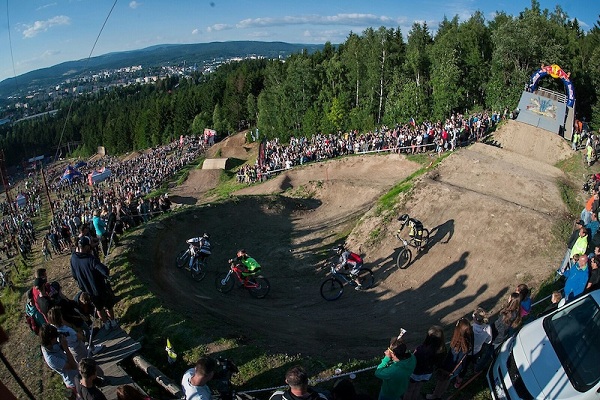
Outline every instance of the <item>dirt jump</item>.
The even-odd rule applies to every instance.
[[[244,188],[225,201],[213,201],[210,190],[218,184],[221,170],[193,170],[184,184],[171,190],[170,197],[182,209],[167,219],[149,224],[136,240],[133,264],[145,272],[139,276],[170,308],[183,312],[200,325],[206,318],[222,321],[209,329],[218,334],[243,336],[269,351],[314,355],[335,360],[378,357],[382,347],[403,326],[410,344],[421,341],[432,324],[448,326],[480,305],[494,312],[520,282],[535,287],[556,268],[562,248],[556,244],[550,228],[566,210],[555,182],[564,174],[552,165],[572,154],[569,144],[557,135],[510,120],[495,133],[492,145],[479,143],[458,150],[420,177],[410,192],[402,196],[395,211],[382,214],[375,209],[376,201],[398,182],[422,167],[399,154],[353,156],[292,168],[263,183]],[[339,301],[327,302],[320,296],[319,287],[328,274],[322,262],[333,255],[330,247],[345,240],[349,248],[364,255],[365,265],[375,272],[375,286],[367,291],[356,291],[348,285]],[[266,299],[254,299],[242,288],[223,295],[216,290],[214,277],[228,269],[227,261],[242,247],[261,263],[263,275],[269,279],[272,288]],[[421,220],[431,232],[430,244],[406,270],[395,267],[395,257],[401,244],[394,234],[400,226],[395,216],[405,212]],[[205,279],[198,283],[190,279],[189,272],[175,267],[175,255],[185,247],[185,239],[209,231],[214,248]],[[218,143],[210,152],[234,161],[256,159],[256,146],[245,144],[242,134]]]

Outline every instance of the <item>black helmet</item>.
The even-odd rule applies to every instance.
[[[398,217],[398,221],[403,222],[401,223],[406,223],[410,217],[409,216],[408,214],[403,214]]]
[[[204,233],[202,237],[206,239],[210,239],[210,235],[208,233]]]
[[[338,244],[334,249],[338,255],[341,255],[343,253],[344,249],[344,245],[342,244]]]

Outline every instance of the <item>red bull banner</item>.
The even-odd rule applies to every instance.
[[[536,90],[539,83],[539,80],[546,76],[550,75],[553,78],[562,80],[565,87],[566,92],[567,96],[567,106],[572,107],[574,106],[575,98],[574,87],[570,79],[570,73],[565,72],[561,67],[555,64],[545,66],[547,65],[542,64],[541,68],[537,71],[531,76],[531,82],[528,87],[528,91],[533,92]]]

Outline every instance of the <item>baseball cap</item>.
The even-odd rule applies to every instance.
[[[84,246],[91,245],[91,239],[87,236],[84,236],[80,237],[78,242],[79,246],[79,247],[83,248]]]

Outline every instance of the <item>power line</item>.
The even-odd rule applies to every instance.
[[[6,5],[7,23],[7,27],[9,42],[10,53],[11,55],[11,59],[13,71],[14,80],[17,92],[19,91],[19,87],[18,85],[16,72],[14,58],[12,44],[11,31],[10,27],[9,8],[8,0],[6,0]]]
[[[116,5],[118,0],[115,0],[105,19],[86,60],[83,71],[85,72],[86,70],[94,50],[97,44],[106,24]],[[62,128],[59,140],[58,147],[57,151],[55,155],[55,159],[57,159],[60,148],[66,127],[67,122],[68,122],[75,99],[75,96],[73,96],[69,105],[68,111]]]

